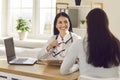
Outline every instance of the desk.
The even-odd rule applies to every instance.
[[[28,65],[9,65],[5,59],[0,59],[0,72],[8,73],[9,74],[13,74],[21,76],[31,77],[32,78],[36,78],[36,80],[39,79],[37,80],[42,80],[40,79],[45,80],[74,80],[79,76],[79,72],[76,72],[72,74],[63,76],[64,75],[61,75],[59,71],[59,67],[57,66],[49,66],[44,64],[40,64]],[[28,79],[24,79],[22,80],[26,80]],[[35,79],[30,79],[33,80]]]

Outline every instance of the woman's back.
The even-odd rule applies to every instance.
[[[78,63],[80,72],[80,76],[88,76],[102,78],[118,78],[119,76],[119,66],[110,68],[98,67],[96,67],[92,65],[87,63],[87,59],[85,58],[87,58],[86,54],[86,50],[85,49],[87,48],[82,48],[87,46],[84,46],[88,43],[86,41],[86,44],[82,44],[84,43],[84,40],[82,39],[80,39],[78,40],[72,44],[72,45],[69,49],[68,53],[69,53],[65,58],[60,70],[62,74],[66,74],[71,73],[71,68],[69,67],[74,67],[71,65],[74,65],[74,60],[75,62],[76,58],[79,58],[79,62]]]
[[[109,23],[106,13],[101,9],[97,8],[92,10],[88,13],[88,14],[86,18],[87,20],[87,37],[88,35],[87,40],[88,43],[87,52],[88,50],[87,55],[88,56],[87,61],[90,65],[91,64],[96,67],[102,67],[107,68],[115,66],[119,66],[120,62],[120,52],[119,45],[120,43],[118,39],[113,35],[109,29]]]
[[[96,8],[92,10],[88,13],[88,14],[86,18],[87,22],[87,36],[83,40],[81,39],[77,41],[73,44],[72,45],[69,49],[68,53],[69,53],[65,58],[63,62],[60,70],[62,74],[67,74],[72,73],[71,69],[73,69],[74,61],[75,63],[77,57],[79,60],[78,65],[79,63],[80,75],[83,75],[95,77],[108,78],[115,77],[119,77],[119,73],[120,57],[120,41],[110,32],[109,28],[109,24],[108,19],[106,14],[102,9]]]
[[[78,50],[77,52],[81,52],[77,54],[76,52],[77,55],[78,57],[79,55],[79,65],[80,75],[90,76],[93,77],[108,78],[119,77],[119,67],[103,68],[105,67],[96,67],[90,64],[88,64],[86,60],[87,60],[86,57],[86,51],[85,53],[86,49],[85,51],[86,48],[83,48],[79,49],[80,47],[80,45],[78,44],[84,44],[82,45],[81,46],[85,47],[85,44],[82,43],[84,43],[84,39],[83,41],[78,40],[80,41],[77,41],[75,45],[76,45],[76,49],[75,47],[76,50],[74,51]],[[85,42],[86,44],[88,43],[86,42]]]

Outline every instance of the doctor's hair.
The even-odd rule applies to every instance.
[[[57,14],[54,20],[54,28],[53,32],[54,30],[54,35],[58,35],[59,33],[58,29],[56,27],[57,22],[58,18],[62,16],[67,18],[68,19],[70,24],[69,31],[72,32],[73,32],[72,28],[72,24],[69,16],[64,12],[61,12]]]
[[[86,18],[87,20],[87,33],[88,37],[87,42],[88,40],[87,56],[87,62],[92,65],[96,67],[102,67],[107,68],[115,66],[119,66],[120,62],[120,41],[111,33],[109,29],[109,25],[108,18],[105,12],[104,11],[104,10],[98,8],[94,8],[96,9],[91,10],[88,14]]]

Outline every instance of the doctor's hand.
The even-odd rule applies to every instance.
[[[48,51],[53,48],[57,46],[59,46],[59,44],[57,40],[54,40],[48,45],[46,50]]]

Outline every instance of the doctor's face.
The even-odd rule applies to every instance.
[[[64,33],[68,32],[70,26],[70,22],[69,22],[68,18],[64,17],[65,16],[60,16],[57,21],[56,27],[60,33]]]

